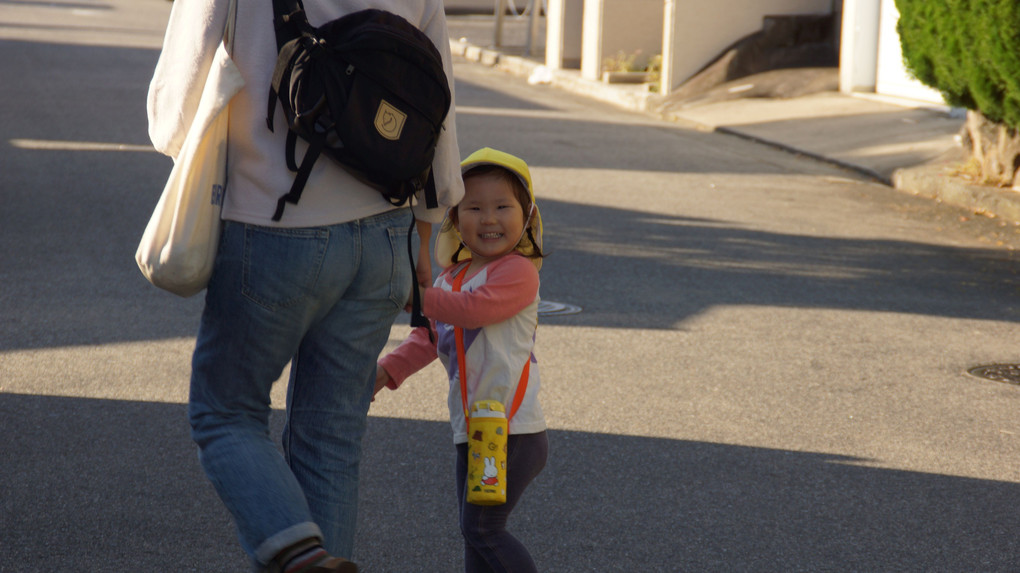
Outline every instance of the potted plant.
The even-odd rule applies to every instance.
[[[649,73],[647,69],[649,60],[643,58],[641,49],[629,54],[620,50],[614,57],[606,58],[603,62],[602,80],[607,83],[625,83],[636,84],[648,82]]]

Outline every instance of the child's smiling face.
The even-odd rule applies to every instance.
[[[490,174],[468,177],[465,181],[465,194],[457,209],[457,217],[454,223],[465,245],[473,254],[474,264],[483,264],[496,259],[514,249],[523,235],[525,220],[523,209],[511,184],[505,180]]]

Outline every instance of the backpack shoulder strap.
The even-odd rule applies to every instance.
[[[270,86],[266,120],[269,131],[274,133],[274,120],[277,104],[279,100],[279,95],[276,87],[284,85],[284,78],[289,76],[290,72],[290,67],[298,55],[298,42],[288,41],[278,53],[278,59]],[[297,170],[292,167],[292,171]]]
[[[438,208],[438,202],[434,171],[430,168],[429,168],[424,190],[424,197],[427,209],[433,209]]]
[[[430,342],[435,342],[435,336],[430,322],[423,314],[421,292],[416,273],[417,267],[413,250],[413,235],[416,231],[416,219],[412,210],[412,221],[408,230],[407,250],[411,268],[411,273],[413,278],[412,295],[412,307],[410,321],[411,327],[423,327],[427,328]]]
[[[273,0],[274,18],[274,28],[279,59],[285,59],[288,65],[294,59],[296,47],[292,44],[290,48],[285,50],[287,44],[304,35],[313,34],[314,30],[308,21],[301,0]],[[270,89],[267,113],[267,124],[270,131],[274,131],[274,118],[278,95],[275,86],[279,85],[281,76],[287,66],[281,66],[279,61],[274,72],[274,77]]]
[[[311,29],[301,0],[273,0],[274,16],[274,27],[276,35],[278,51],[288,42],[300,36]]]

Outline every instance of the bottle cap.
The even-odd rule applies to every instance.
[[[484,400],[473,403],[471,414],[472,417],[485,418],[505,418],[505,408],[499,401],[493,400]]]

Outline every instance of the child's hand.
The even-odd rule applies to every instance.
[[[380,365],[377,365],[377,371],[373,397],[373,401],[375,400],[375,396],[386,386],[392,382],[392,378],[388,372]]]
[[[408,313],[412,312],[413,304],[413,294],[411,294],[408,299],[403,310]],[[420,291],[420,296],[422,301],[424,301],[425,295],[425,291],[430,288],[435,288],[433,287],[422,284],[419,285]],[[424,302],[421,303],[424,305]]]

